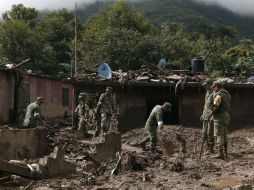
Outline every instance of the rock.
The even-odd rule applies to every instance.
[[[36,188],[33,188],[33,190],[54,190],[52,188],[46,187],[40,187]]]
[[[252,185],[246,184],[240,184],[242,185],[238,185],[231,188],[231,190],[252,190]]]

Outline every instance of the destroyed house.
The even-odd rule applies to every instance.
[[[27,74],[24,76],[19,76],[16,71],[3,68],[0,68],[0,101],[1,99],[0,108],[0,123],[17,122],[22,123],[26,110],[27,106],[32,102],[39,96],[43,97],[45,102],[41,107],[41,112],[44,117],[49,118],[54,118],[66,116],[70,116],[72,112],[73,104],[74,90],[72,85],[59,79],[54,78],[52,77],[35,74]]]
[[[103,79],[97,80],[86,79],[84,80],[78,80],[74,83],[76,91],[86,91],[89,93],[94,93],[103,92],[106,86],[112,86],[118,98],[119,116],[119,129],[123,132],[136,128],[144,127],[146,120],[154,106],[158,104],[163,104],[163,102],[168,101],[173,105],[172,112],[163,116],[166,124],[182,124],[186,126],[201,127],[202,124],[200,120],[202,113],[204,102],[205,92],[200,82],[187,82],[178,86],[176,82],[163,82],[154,80],[152,81],[144,81],[130,80],[126,82],[120,82],[112,79],[108,80]],[[229,91],[232,97],[231,108],[231,121],[230,128],[240,128],[254,125],[254,119],[253,115],[254,111],[254,101],[252,101],[254,93],[254,85],[250,84],[228,84],[225,88]]]

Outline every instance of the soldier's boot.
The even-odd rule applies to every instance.
[[[220,152],[213,157],[211,158],[220,159],[224,160],[225,158],[223,152],[223,148],[220,148],[219,151]]]
[[[227,145],[224,145],[223,154],[224,152],[224,157],[227,161],[228,157]]]
[[[145,137],[142,141],[137,144],[137,145],[143,149],[144,150],[146,150],[146,143],[149,142],[150,137],[149,139],[149,137]]]
[[[157,154],[162,154],[162,151],[154,147],[152,147],[151,146],[150,151],[152,154],[159,153]]]
[[[100,133],[99,131],[96,131],[94,135],[94,137],[98,137]]]
[[[152,153],[156,153],[156,148],[154,147],[150,147],[150,152]]]
[[[207,148],[207,151],[204,153],[205,155],[214,154],[213,145],[211,144],[209,144]]]

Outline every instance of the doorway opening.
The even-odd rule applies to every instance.
[[[170,102],[172,105],[171,113],[164,113],[163,116],[163,123],[167,125],[179,124],[179,102],[177,98],[175,97],[162,97],[160,98],[150,98],[146,100],[146,119],[148,118],[153,108],[157,105],[163,105],[164,102]]]

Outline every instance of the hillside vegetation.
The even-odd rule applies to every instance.
[[[254,18],[241,16],[221,7],[213,5],[208,5],[199,3],[189,0],[143,0],[136,2],[129,2],[129,4],[133,6],[142,11],[147,18],[154,24],[159,28],[163,22],[171,21],[176,22],[184,23],[189,30],[194,32],[201,27],[204,27],[204,25],[209,28],[212,27],[216,27],[216,25],[222,25],[229,26],[235,28],[239,32],[240,36],[253,37],[254,33]],[[112,4],[112,1],[98,1],[94,3],[86,6],[81,5],[78,11],[81,20],[85,20],[96,12],[104,7]]]

